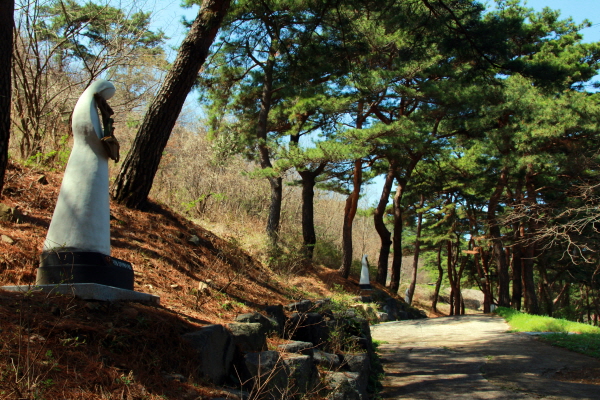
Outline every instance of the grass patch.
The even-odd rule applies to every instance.
[[[537,316],[524,313],[509,308],[499,307],[495,312],[507,320],[513,331],[522,332],[555,332],[547,335],[539,336],[538,339],[544,342],[555,346],[562,347],[575,352],[589,356],[600,358],[600,328],[586,324],[574,322],[562,319],[558,319],[545,316]],[[574,333],[579,334],[569,334],[569,332]]]
[[[506,319],[513,331],[520,332],[549,332],[566,333],[570,332],[579,333],[600,334],[600,328],[586,324],[570,321],[563,319],[558,319],[545,316],[530,315],[513,309],[503,307],[499,307],[495,313]]]
[[[571,334],[559,333],[542,336],[538,339],[552,345],[562,347],[572,351],[596,358],[600,358],[600,334],[596,333]]]

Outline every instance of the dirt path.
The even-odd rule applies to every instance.
[[[485,315],[469,315],[458,317],[447,317],[386,323],[372,326],[372,338],[388,342],[380,346],[382,360],[386,373],[382,398],[389,399],[572,399],[600,399],[600,386],[580,383],[561,382],[556,379],[562,375],[600,368],[599,360],[547,345],[526,334],[508,333],[508,326],[502,318]]]

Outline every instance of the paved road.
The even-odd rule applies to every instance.
[[[600,360],[595,359],[544,344],[525,334],[509,333],[508,326],[502,318],[488,315],[469,315],[457,317],[447,317],[385,323],[372,326],[372,338],[388,342],[380,346],[382,360],[386,373],[382,398],[391,399],[600,399],[600,386],[556,381],[555,374],[560,371],[583,370],[589,368],[600,368]]]

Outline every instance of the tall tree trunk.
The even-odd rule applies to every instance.
[[[393,257],[391,269],[390,286],[391,293],[397,293],[400,285],[400,278],[402,263],[402,243],[403,221],[403,208],[401,204],[402,196],[404,190],[406,186],[406,180],[402,179],[398,183],[395,196],[394,197],[394,206],[393,213],[394,217],[393,234]]]
[[[393,205],[394,224],[393,229],[393,256],[391,272],[390,289],[393,293],[397,293],[400,285],[400,278],[402,263],[402,243],[403,221],[403,209],[401,203],[409,181],[413,171],[418,162],[421,158],[423,154],[418,154],[411,157],[409,164],[406,169],[404,177],[401,177],[397,171],[396,178],[397,185],[396,192],[394,196]]]
[[[550,283],[548,279],[547,271],[545,266],[541,265],[538,270],[540,274],[539,287],[540,298],[545,302],[546,308],[544,315],[553,316],[554,307],[553,306],[553,296]]]
[[[304,255],[307,260],[312,260],[316,243],[316,236],[314,224],[314,187],[316,182],[316,178],[322,173],[325,167],[326,163],[322,163],[313,171],[306,170],[298,172],[302,178],[302,229],[303,237]]]
[[[536,247],[535,242],[531,243],[527,243],[524,249],[524,256],[522,261],[523,267],[522,271],[525,302],[525,309],[528,313],[536,315],[540,314],[540,308],[535,286],[534,273],[534,262],[536,255]],[[533,168],[531,164],[527,166],[526,179],[527,203],[532,205],[537,204],[535,190],[535,185],[533,181]],[[537,222],[531,221],[528,225],[528,233],[525,232],[525,227],[521,226],[521,238],[532,237],[537,229]]]
[[[13,40],[14,14],[14,0],[0,0],[0,71],[4,71],[0,75],[0,195],[2,192],[5,174],[8,163],[8,150],[10,135],[11,88],[11,67]]]
[[[374,212],[374,222],[375,228],[380,238],[381,243],[378,262],[376,282],[382,285],[386,285],[390,249],[392,244],[391,235],[384,222],[385,211],[388,203],[391,190],[396,172],[394,163],[390,163],[390,164],[383,187],[381,196],[378,204]]]
[[[489,268],[486,255],[482,247],[478,247],[478,253],[475,258],[475,262],[477,269],[479,273],[481,285],[484,296],[483,313],[490,313],[491,311],[492,296],[491,283],[489,272]]]
[[[356,214],[360,192],[362,181],[362,160],[358,158],[355,162],[354,169],[353,190],[346,200],[343,225],[342,248],[342,264],[338,271],[343,278],[348,278],[352,261],[353,252],[352,235],[352,226],[354,218]]]
[[[276,51],[273,45],[269,50],[269,56],[264,67],[264,76],[260,107],[256,134],[258,142],[259,157],[261,168],[266,169],[270,169],[273,167],[270,156],[270,151],[267,144],[268,134],[268,117],[272,101],[272,96],[273,74],[275,62]],[[271,197],[266,232],[272,246],[277,245],[280,222],[282,202],[282,193],[283,187],[282,182],[282,178],[277,176],[270,176],[268,179],[270,184],[271,192]]]
[[[413,260],[413,270],[412,277],[408,292],[408,304],[411,306],[415,290],[418,273],[418,267],[420,251],[420,240],[422,228],[422,221],[423,213],[422,209],[424,205],[425,200],[423,195],[421,193],[420,197],[419,210],[417,220],[417,224],[415,244],[415,248]]]
[[[521,309],[522,295],[522,247],[520,244],[516,244],[512,250],[512,292],[511,305],[513,309],[519,310]]]
[[[165,147],[187,96],[197,80],[198,73],[203,64],[224,17],[229,7],[230,0],[204,0],[198,14],[180,48],[175,61],[157,95],[152,102],[145,116],[113,187],[113,199],[118,202],[130,208],[142,209],[146,206],[149,193]]]
[[[283,192],[283,185],[281,177],[270,177],[268,180],[270,185],[271,191],[268,220],[267,221],[266,232],[272,246],[276,245],[278,241],[279,228],[280,224]]]
[[[501,236],[501,230],[496,218],[496,214],[500,198],[506,185],[507,179],[507,169],[503,168],[496,188],[489,201],[487,214],[487,218],[494,256],[496,261],[498,276],[498,306],[510,307],[509,285],[510,281],[507,260]]]
[[[437,278],[432,301],[432,310],[437,313],[438,312],[437,307],[441,285],[443,279],[443,275],[442,260],[441,256],[443,245],[441,241],[438,248],[437,257],[438,278]]]
[[[449,239],[446,241],[447,253],[447,268],[448,278],[450,286],[451,291],[449,296],[450,308],[449,315],[455,315],[455,281],[454,283],[455,277],[453,271],[454,270],[453,259],[452,243]]]

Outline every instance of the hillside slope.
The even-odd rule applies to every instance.
[[[351,293],[359,291],[356,279],[348,281],[339,278],[336,271],[308,264],[300,276],[279,276],[239,248],[235,241],[221,238],[176,214],[164,205],[154,204],[148,212],[135,211],[113,204],[111,208],[111,241],[113,256],[131,262],[135,272],[135,290],[161,296],[161,307],[151,307],[138,304],[107,304],[83,301],[67,297],[31,293],[24,295],[0,291],[0,325],[5,333],[0,340],[0,398],[99,398],[170,398],[175,399],[212,397],[220,394],[208,385],[198,384],[192,353],[179,336],[206,324],[230,322],[237,314],[261,309],[266,305],[289,303],[300,298],[332,296],[332,287],[343,287]],[[26,285],[35,283],[35,270],[60,186],[61,174],[31,169],[12,163],[8,170],[1,203],[17,209],[20,216],[15,222],[0,221],[0,285]],[[208,290],[197,290],[204,283],[208,284]]]

